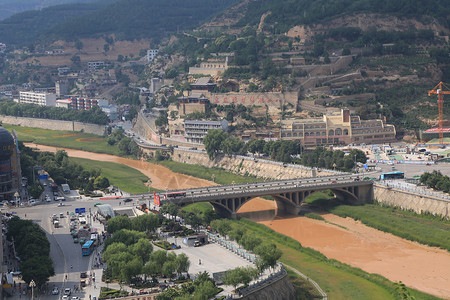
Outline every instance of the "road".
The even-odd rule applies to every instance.
[[[90,211],[94,212],[94,204],[98,202],[96,200],[78,199],[80,200],[67,200],[63,202],[64,206],[59,206],[58,202],[53,201],[49,202],[44,201],[39,204],[34,206],[15,209],[19,217],[32,220],[41,226],[46,233],[51,245],[51,255],[55,271],[55,276],[51,277],[49,283],[49,287],[57,286],[61,290],[66,287],[72,288],[76,285],[80,285],[80,272],[86,271],[90,270],[90,260],[93,256],[82,256],[80,244],[74,243],[69,230],[69,225],[70,221],[66,212],[75,212],[75,208],[86,208],[86,213]],[[88,218],[88,222],[100,232],[104,230],[101,224],[97,222],[93,222],[92,218]],[[51,218],[53,214],[57,215],[60,222],[60,228],[54,228]],[[102,203],[118,206],[117,200],[102,200]],[[58,297],[53,295],[42,295],[40,299],[58,299]],[[79,292],[74,294],[81,298],[85,295]],[[59,218],[61,212],[63,217]],[[67,280],[64,279],[67,274]]]

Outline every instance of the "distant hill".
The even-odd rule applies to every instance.
[[[0,4],[0,20],[5,19],[15,14],[26,11],[31,10],[40,10],[46,7],[58,5],[62,4],[75,3],[86,3],[95,2],[98,0],[2,0]]]
[[[200,25],[214,15],[222,11],[226,8],[238,2],[237,0],[167,0],[163,1],[157,0],[120,0],[104,9],[79,17],[58,26],[48,32],[56,39],[68,39],[73,37],[77,38],[99,36],[105,34],[115,34],[116,38],[121,39],[135,39],[153,37],[160,37],[169,32],[174,32],[178,30],[191,29]]]
[[[316,23],[343,15],[350,15],[354,13],[369,13],[390,14],[398,17],[419,18],[426,16],[431,16],[437,18],[439,23],[449,28],[450,26],[450,6],[448,0],[339,0],[282,0],[278,1],[268,0],[254,0],[248,2],[245,11],[245,15],[237,22],[236,26],[254,25],[259,23],[262,15],[265,13],[269,13],[263,22],[274,26],[275,31],[285,32],[293,26],[303,24],[311,24]]]
[[[16,14],[0,22],[0,42],[5,43],[9,46],[11,45],[22,46],[31,44],[40,36],[56,25],[67,21],[79,16],[90,13],[105,7],[116,0],[103,0],[92,3],[77,3],[53,6],[45,8],[41,10],[32,10]]]
[[[114,34],[117,39],[125,39],[130,40],[142,38],[157,38],[178,30],[191,29],[200,25],[214,15],[221,12],[229,6],[235,4],[238,0],[167,0],[163,1],[157,0],[105,0],[100,2],[79,4],[71,4],[49,7],[39,11],[30,11],[15,15],[5,20],[0,23],[0,42],[22,46],[38,41],[55,40],[61,39],[66,40],[74,40],[80,38],[98,37],[105,35]]]

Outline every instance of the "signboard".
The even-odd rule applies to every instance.
[[[43,175],[39,175],[39,179],[48,179],[48,175],[46,174],[41,174]]]
[[[85,213],[85,208],[76,208],[75,211],[75,213],[80,214],[81,213]]]
[[[154,203],[159,206],[160,206],[160,196],[156,195],[155,191],[153,192],[154,196]]]

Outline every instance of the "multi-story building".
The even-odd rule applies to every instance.
[[[190,114],[194,112],[200,112],[205,113],[206,111],[206,107],[210,101],[202,93],[192,93],[188,96],[186,96],[178,98],[179,102],[179,114],[182,115],[186,115]]]
[[[147,60],[148,62],[152,62],[154,58],[155,58],[159,51],[158,49],[150,49],[148,50],[147,51]]]
[[[206,75],[217,76],[221,74],[227,70],[228,68],[229,61],[229,57],[227,56],[228,57],[223,57],[211,58],[205,61],[201,62],[199,67],[190,67],[189,70],[189,74],[201,74]]]
[[[94,105],[103,106],[108,105],[108,101],[104,99],[99,100],[97,99],[89,99],[73,97],[71,98],[65,99],[61,99],[56,101],[56,105],[57,107],[61,107],[69,109],[82,110],[90,110]]]
[[[69,89],[69,85],[70,85],[68,80],[60,80],[55,82],[55,90],[57,97],[59,97],[63,96],[67,94]]]
[[[321,118],[316,118],[300,120],[283,121],[280,134],[281,139],[288,140],[300,140],[306,147],[310,146],[312,147],[326,145],[339,145],[355,143],[358,144],[371,144],[395,141],[396,131],[393,125],[386,124],[384,120],[379,119],[371,120],[361,120],[359,116],[351,115],[349,109],[342,109],[339,114],[325,115]]]
[[[55,106],[56,104],[56,94],[43,93],[35,92],[21,91],[19,94],[19,103],[29,103],[44,106]]]
[[[20,157],[20,153],[18,149],[17,137],[14,131],[11,135],[11,133],[3,127],[0,127],[0,201],[7,200],[9,201],[14,199],[14,194],[17,192],[20,185],[21,176]]]
[[[99,69],[104,67],[105,66],[105,62],[103,61],[91,61],[87,63],[88,69],[90,71],[95,71]]]
[[[220,121],[210,121],[188,120],[184,120],[184,126],[185,138],[187,142],[202,144],[204,138],[207,134],[209,130],[216,129],[220,129],[224,131],[228,131],[228,122],[224,119]]]

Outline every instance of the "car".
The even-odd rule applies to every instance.
[[[86,241],[86,239],[84,238],[80,238],[79,241],[80,244],[84,244]]]
[[[87,273],[85,272],[81,272],[80,274],[80,278],[87,278]]]
[[[43,186],[47,186],[47,183],[43,183]]]
[[[336,181],[332,181],[329,183],[334,184],[336,183]]]
[[[74,238],[73,241],[74,243],[78,243],[79,242],[78,238]]]
[[[74,300],[78,300],[81,299],[77,296],[74,296],[70,299]]]
[[[64,206],[64,203],[60,202],[59,204],[58,202],[58,207]]]
[[[69,288],[65,288],[64,291],[64,295],[70,296],[71,294],[71,289]]]
[[[52,291],[52,295],[58,295],[59,294],[59,290],[58,287],[54,287]]]
[[[125,202],[125,203],[133,201],[133,199],[129,198],[125,199],[122,201]]]
[[[195,241],[194,243],[194,247],[198,247],[202,245],[201,244],[199,241]]]
[[[99,205],[104,205],[104,203],[98,203],[100,202],[94,204],[95,207]]]
[[[65,295],[62,297],[62,300],[69,300],[69,296]]]

